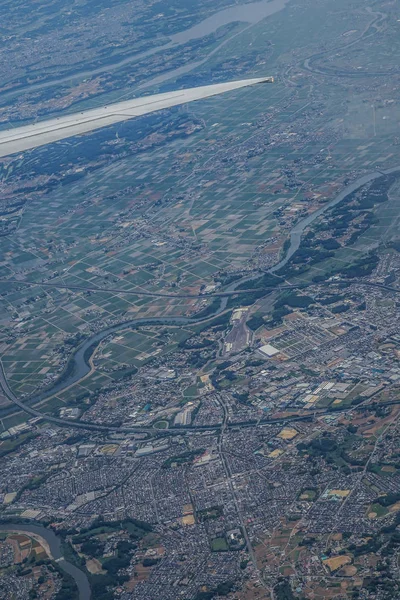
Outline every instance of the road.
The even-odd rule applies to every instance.
[[[78,286],[52,283],[32,282],[23,281],[12,279],[0,279],[0,283],[30,286],[47,287],[52,287],[56,289],[67,289],[71,290],[117,294],[122,293],[128,295],[175,298],[178,299],[196,299],[219,298],[230,297],[240,295],[244,295],[262,290],[269,291],[281,291],[305,288],[317,285],[315,282],[310,282],[286,284],[260,287],[218,292],[194,294],[173,294],[130,290],[126,290],[119,288],[104,288],[84,286]],[[351,279],[335,280],[318,282],[318,286],[323,286],[336,285],[340,283],[345,283],[349,285],[355,284],[368,287],[373,287],[394,292],[400,292],[400,288],[398,288],[374,282]],[[262,271],[253,276],[255,279],[262,276]]]
[[[39,417],[44,418],[49,422],[58,425],[71,427],[86,430],[100,431],[105,433],[110,432],[120,432],[127,433],[144,432],[150,435],[162,435],[159,429],[156,433],[154,429],[146,427],[121,427],[96,424],[82,421],[75,421],[47,415],[17,398],[9,386],[4,371],[2,364],[0,362],[0,386],[7,397],[19,408],[34,417]],[[400,289],[392,286],[366,281],[352,280],[324,282],[318,285],[328,285],[341,283],[354,284],[380,289],[396,293],[400,293]],[[198,430],[202,431],[219,429],[219,427],[208,426],[196,427],[181,427],[175,431],[169,429],[162,432],[163,435],[177,435],[184,432]],[[283,419],[265,419],[258,422],[264,424],[282,423],[290,421],[296,421],[308,419],[308,415],[301,417],[290,417]],[[266,293],[271,289],[278,290],[301,289],[315,284],[311,282],[291,285],[281,285],[276,288],[265,288]],[[233,425],[226,425],[230,427],[239,426],[244,427],[256,425],[258,423],[254,421]],[[238,291],[222,292],[223,295],[236,295]],[[163,324],[163,319],[161,318],[156,320],[161,327]],[[240,290],[239,293],[244,293],[244,290]],[[90,361],[91,355],[86,359]],[[193,319],[194,325],[197,319]],[[53,394],[50,389],[49,395]]]
[[[33,417],[38,417],[42,418],[48,422],[61,426],[66,426],[79,429],[99,431],[104,433],[113,432],[124,432],[128,433],[139,432],[149,433],[154,435],[155,430],[151,428],[129,428],[99,425],[99,424],[86,423],[82,421],[72,421],[68,419],[59,418],[47,415],[34,408],[29,406],[17,398],[10,388],[6,379],[3,366],[0,362],[0,384],[6,396],[19,408]]]
[[[375,35],[376,31],[371,31],[378,23],[384,21],[387,17],[386,13],[377,12],[373,12],[371,7],[366,8],[374,17],[368,24],[357,38],[345,44],[319,52],[308,57],[303,63],[303,67],[310,72],[328,76],[364,77],[374,76],[372,77],[391,76],[398,72],[398,69],[394,70],[374,72],[356,71],[352,71],[337,69],[333,67],[329,68],[313,67],[312,63],[326,55],[334,55],[341,51],[351,47],[355,45],[365,38]]]
[[[290,245],[284,257],[267,272],[275,274],[280,269],[284,267],[299,247],[304,230],[314,221],[331,208],[344,201],[348,195],[367,184],[380,177],[400,172],[400,165],[383,171],[375,170],[360,177],[347,186],[334,198],[306,217],[295,224],[290,233]],[[259,288],[242,289],[242,290],[233,289],[228,291],[215,292],[208,294],[172,294],[164,292],[150,292],[136,289],[132,290],[128,290],[121,288],[104,288],[92,286],[76,285],[69,285],[64,283],[48,282],[33,282],[1,278],[0,283],[30,286],[52,287],[56,289],[67,289],[88,292],[107,292],[115,294],[119,293],[127,295],[144,296],[142,297],[188,298],[227,297],[239,294],[246,294],[250,292],[259,291]],[[252,275],[244,275],[242,281],[250,281],[261,276],[264,272],[256,272]],[[280,289],[288,289],[296,287],[306,287],[313,284],[284,285],[280,286]],[[267,285],[264,289],[276,289],[277,286],[269,287]],[[235,282],[235,289],[240,284],[240,280]],[[330,282],[325,282],[326,286]]]
[[[56,289],[66,289],[80,291],[94,292],[116,294],[120,293],[128,295],[172,298],[181,299],[195,299],[222,298],[248,294],[265,290],[266,294],[273,291],[277,292],[298,289],[305,289],[316,285],[321,286],[326,286],[342,284],[355,285],[380,289],[396,293],[400,293],[400,288],[375,282],[352,279],[338,279],[316,283],[311,281],[309,282],[285,284],[278,284],[274,286],[265,286],[261,287],[218,292],[194,294],[174,294],[129,290],[125,290],[118,288],[105,288],[46,283],[21,281],[12,279],[0,279],[0,283],[30,286],[47,287],[52,287]],[[255,279],[260,277],[264,274],[260,272],[251,277]],[[162,316],[158,321],[162,322]],[[195,323],[195,317],[192,322]]]
[[[362,404],[355,407],[346,407],[337,409],[333,412],[328,410],[315,411],[311,414],[297,415],[274,418],[269,418],[233,423],[228,423],[225,408],[223,423],[215,425],[189,426],[181,426],[165,430],[161,430],[148,427],[131,427],[104,425],[82,421],[75,421],[68,419],[63,419],[49,415],[29,406],[17,398],[10,388],[4,374],[3,366],[0,361],[0,384],[6,396],[17,406],[23,411],[34,417],[39,417],[50,423],[60,426],[85,430],[99,431],[105,433],[125,433],[129,434],[140,433],[146,433],[152,436],[169,436],[180,435],[192,432],[213,431],[252,427],[266,425],[283,424],[306,421],[309,421],[316,417],[341,413],[362,408]],[[400,404],[400,399],[379,403],[379,406],[394,406]]]
[[[85,286],[68,286],[64,284],[50,283],[26,282],[13,279],[1,279],[0,283],[10,283],[20,285],[53,287],[57,289],[69,289],[82,291],[99,292],[109,291],[113,294],[117,293],[152,296],[157,297],[188,298],[228,297],[261,290],[258,288],[253,288],[242,290],[235,289],[223,292],[215,292],[211,294],[199,294],[195,295],[185,294],[172,294],[147,292],[127,291],[119,288],[109,289]],[[363,176],[344,189],[336,198],[308,217],[295,225],[291,233],[291,244],[284,259],[279,262],[282,267],[293,254],[293,250],[297,247],[304,228],[309,225],[310,218],[316,218],[330,207],[344,200],[349,194],[369,181],[381,175],[393,173],[399,171],[400,167],[394,167],[383,172],[375,172]],[[131,432],[140,430],[131,428],[126,429],[109,426],[90,424],[82,422],[74,422],[70,420],[45,416],[48,421],[60,425],[102,431],[122,431]],[[33,416],[44,417],[43,413],[29,406],[17,398],[8,385],[4,371],[1,366],[0,373],[0,385],[8,398],[16,405]],[[322,282],[318,285],[335,285],[339,283],[354,284],[377,288],[399,294],[400,289],[392,286],[366,281],[350,279],[342,281],[338,280]],[[274,286],[266,286],[262,288],[266,294],[271,291],[281,291],[293,289],[302,289],[314,285],[313,282],[294,284],[285,284]],[[251,276],[244,277],[242,281],[252,280],[262,275],[262,272]],[[154,433],[150,428],[144,428],[143,431]],[[163,326],[163,319],[161,318],[156,322]],[[235,283],[235,287],[240,284],[240,280]],[[195,317],[191,322],[196,323]]]
[[[369,467],[378,449],[380,443],[394,423],[399,420],[400,414],[395,414],[393,418],[386,427],[384,427],[380,434],[376,438],[375,443],[368,459],[362,471],[356,475],[355,481],[349,493],[337,510],[335,517],[335,524],[339,521],[341,513],[351,497],[358,488],[362,482],[368,471],[368,467]],[[325,549],[328,549],[332,534],[332,533],[327,537]],[[335,526],[332,526],[332,531],[335,531]]]
[[[256,558],[251,541],[249,537],[243,515],[240,506],[233,481],[232,473],[230,467],[228,459],[223,448],[223,441],[224,433],[228,426],[228,410],[221,396],[218,397],[219,402],[223,410],[223,420],[218,438],[218,451],[225,473],[226,480],[233,500],[240,523],[247,549],[249,555],[255,570],[258,574],[259,579],[264,588],[268,588],[258,567]]]

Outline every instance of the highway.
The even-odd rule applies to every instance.
[[[274,286],[264,286],[256,288],[250,288],[235,290],[216,292],[193,294],[171,294],[159,292],[148,292],[132,290],[125,290],[121,288],[105,288],[85,286],[23,281],[12,279],[0,279],[0,283],[30,286],[47,287],[52,287],[56,289],[65,289],[88,292],[95,292],[116,294],[120,293],[129,295],[183,299],[196,299],[219,298],[229,297],[246,294],[263,290],[267,293],[270,291],[285,291],[293,289],[305,289],[312,286],[325,286],[341,284],[351,285],[354,284],[367,287],[371,287],[393,292],[400,293],[400,288],[374,282],[352,279],[331,280],[317,283],[311,281],[309,282],[285,284],[278,284]],[[260,272],[254,275],[254,279],[261,277],[264,273]]]
[[[300,245],[303,232],[314,221],[328,210],[346,199],[348,195],[365,185],[380,177],[400,172],[400,165],[383,171],[375,170],[360,177],[344,188],[337,196],[297,223],[290,232],[290,246],[282,259],[267,272],[279,277],[276,273],[287,264]],[[196,299],[210,297],[228,297],[257,291],[261,288],[236,289],[211,293],[189,294],[184,293],[174,294],[166,292],[151,292],[136,288],[129,290],[117,287],[103,287],[83,285],[77,285],[53,282],[31,282],[22,280],[1,278],[0,283],[27,286],[39,286],[58,289],[69,289],[73,291],[96,292],[128,295],[159,298],[191,298]],[[307,287],[313,283],[279,285],[280,290]],[[244,275],[242,279],[250,281],[265,274],[260,271]],[[373,285],[397,292],[397,289],[360,281],[359,283],[365,285]],[[279,288],[277,286],[264,286],[265,291]],[[235,289],[240,283],[239,279],[235,284]],[[356,282],[353,280],[348,280],[348,284]],[[325,282],[326,285],[337,282]]]
[[[226,428],[229,427],[228,420],[228,411],[226,406],[221,397],[218,398],[218,399],[223,411],[223,421],[220,427],[220,430],[218,438],[218,451],[225,473],[226,480],[228,484],[231,495],[234,502],[237,515],[239,519],[246,546],[249,555],[256,573],[258,573],[260,582],[265,589],[267,587],[266,583],[258,566],[252,543],[249,536],[246,525],[244,516],[241,509],[239,500],[236,491],[234,480],[228,459],[224,451],[223,444],[223,438]]]
[[[193,299],[213,297],[227,297],[239,294],[245,294],[251,291],[259,291],[260,288],[233,291],[211,292],[213,293],[185,294],[187,293],[174,294],[162,292],[149,292],[141,290],[128,290],[121,288],[105,288],[89,286],[63,284],[59,283],[37,282],[22,281],[13,279],[0,279],[1,284],[11,283],[17,285],[48,287],[52,287],[56,289],[68,289],[73,291],[96,292],[118,294],[118,293],[130,295],[160,298],[158,297],[173,298],[186,298]],[[257,273],[254,278],[260,277],[264,273]]]
[[[232,423],[227,422],[225,414],[223,423],[214,425],[190,426],[181,426],[171,429],[161,430],[150,427],[130,427],[106,425],[99,424],[60,418],[45,414],[38,410],[27,405],[16,397],[10,388],[4,374],[3,368],[0,362],[0,384],[6,396],[18,407],[33,417],[39,417],[48,422],[60,426],[84,430],[96,431],[104,433],[124,433],[128,434],[141,433],[146,433],[153,437],[160,437],[187,434],[191,432],[222,431],[229,429],[247,428],[258,426],[280,424],[309,421],[313,419],[327,415],[337,414],[351,410],[357,410],[363,407],[362,404],[352,407],[337,408],[334,412],[325,409],[308,414],[287,416],[275,418],[268,418]],[[394,406],[400,404],[400,399],[378,403],[381,406]]]
[[[83,421],[72,421],[68,419],[59,418],[45,414],[34,408],[29,406],[17,398],[10,388],[6,379],[3,366],[0,362],[0,385],[5,395],[19,408],[33,417],[38,417],[42,418],[48,422],[60,426],[66,426],[86,430],[92,430],[107,433],[118,432],[131,433],[135,432],[140,433],[149,433],[154,435],[155,431],[153,428],[128,428],[112,426],[105,426],[97,424],[87,423]]]
[[[236,289],[206,294],[172,294],[161,292],[151,292],[132,290],[127,290],[119,288],[102,288],[89,286],[67,285],[63,283],[41,282],[29,282],[2,278],[0,283],[18,285],[52,287],[56,289],[69,289],[78,291],[119,293],[140,296],[165,297],[172,298],[206,298],[235,296],[252,292],[259,292],[261,288],[266,294],[272,291],[280,291],[296,289],[303,289],[316,284],[313,282],[308,282],[289,284],[281,284],[259,288]],[[117,431],[130,433],[141,430],[136,428],[124,428],[86,423],[82,421],[76,422],[66,419],[46,416],[41,412],[18,399],[9,387],[2,366],[0,372],[0,385],[8,398],[21,409],[35,417],[39,416],[58,425],[109,432]],[[398,171],[398,166],[381,173],[374,172],[369,175],[365,175],[346,188],[331,202],[327,204],[316,213],[320,214],[324,210],[342,200],[355,189],[364,185],[366,179],[374,179],[378,176],[392,173]],[[350,279],[321,282],[317,285],[327,286],[342,283],[349,285],[354,284],[383,290],[394,293],[399,293],[400,289],[392,286],[363,280]],[[288,258],[293,255],[293,248],[297,247],[303,228],[309,224],[309,217],[298,223],[293,229],[291,237],[291,244],[285,257],[279,264],[284,265]],[[160,325],[171,324],[171,318],[167,319],[154,319]],[[259,272],[250,277],[244,277],[244,281],[255,279],[264,273]],[[154,430],[145,427],[142,431],[154,434]],[[194,324],[196,323],[196,318],[186,320]],[[265,420],[264,423],[273,423],[277,420]],[[86,342],[90,344],[92,338],[100,335],[96,334]],[[187,428],[179,428],[176,433],[183,431]],[[176,317],[176,324],[179,324],[180,317]],[[238,286],[241,280],[237,280],[234,285]],[[248,423],[241,426],[253,425],[255,423]],[[122,322],[121,326],[130,326]],[[69,360],[75,359],[73,354]],[[169,429],[168,434],[174,434]],[[54,392],[55,385],[51,388]],[[215,429],[213,426],[207,429]],[[197,321],[204,321],[204,318]],[[51,389],[48,394],[52,394]]]

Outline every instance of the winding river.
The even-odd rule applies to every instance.
[[[377,171],[367,174],[361,177],[348,186],[332,200],[325,204],[317,210],[298,222],[293,228],[290,233],[290,245],[283,259],[273,267],[270,269],[270,273],[274,273],[278,271],[286,265],[294,254],[300,247],[301,239],[303,233],[306,228],[328,210],[341,202],[349,195],[364,185],[384,175],[388,175],[400,170],[400,166],[385,170]]]
[[[89,358],[91,346],[93,348],[110,334],[127,328],[145,324],[156,324],[177,326],[198,323],[206,319],[196,319],[184,317],[163,317],[165,318],[137,319],[124,323],[114,325],[95,334],[81,344],[70,359],[72,367],[69,375],[49,390],[31,399],[37,402],[77,382],[90,372]],[[79,591],[79,600],[90,600],[91,592],[89,582],[84,572],[65,559],[62,552],[61,540],[53,531],[37,525],[15,524],[8,524],[0,524],[0,531],[20,532],[40,536],[46,542],[52,558],[57,561],[60,567],[74,579]],[[400,171],[400,166],[385,170],[372,172],[361,177],[352,183],[333,199],[325,204],[319,209],[298,222],[291,231],[290,240],[290,246],[284,258],[269,271],[274,273],[287,264],[300,245],[302,233],[308,226],[325,212],[339,203],[356,190],[384,174],[388,175]],[[237,286],[245,281],[251,281],[255,276],[247,277],[233,283],[228,287],[227,291],[234,291]],[[215,314],[222,312],[226,307],[228,297],[222,297],[220,306]],[[6,381],[0,377],[0,382],[8,388]]]
[[[169,40],[166,44],[153,47],[148,50],[130,55],[113,63],[79,71],[71,74],[53,78],[36,84],[25,85],[12,90],[0,93],[0,99],[5,100],[24,93],[31,93],[65,83],[70,84],[75,81],[80,81],[106,72],[108,73],[157,53],[161,53],[171,48],[179,46],[215,33],[220,27],[237,22],[247,23],[251,26],[272,15],[284,9],[289,0],[261,0],[256,2],[232,6],[221,10],[208,17],[194,26],[170,36]],[[173,77],[177,77],[195,68],[207,60],[228,41],[237,35],[237,33],[226,40],[209,54],[204,60],[191,62],[182,67],[167,72],[141,85],[138,89],[155,85]]]
[[[83,571],[65,559],[62,550],[62,540],[53,531],[42,526],[34,525],[6,523],[8,524],[0,524],[0,531],[5,531],[17,533],[24,533],[42,538],[47,546],[46,551],[50,554],[50,558],[56,561],[62,570],[73,578],[78,588],[79,594],[79,600],[90,600],[91,596],[90,584],[86,575]]]
[[[26,91],[30,92],[47,88],[66,82],[71,82],[112,70],[177,45],[181,45],[193,40],[198,39],[215,32],[219,27],[238,21],[254,24],[284,8],[289,0],[263,0],[242,5],[234,6],[220,11],[185,31],[173,35],[167,44],[130,56],[111,65],[87,70],[34,85],[1,95],[2,99]],[[37,403],[77,383],[90,372],[89,360],[92,353],[90,349],[95,347],[110,334],[126,329],[146,324],[178,326],[198,323],[205,320],[185,317],[163,317],[157,318],[134,319],[128,322],[113,325],[93,335],[81,344],[70,358],[68,374],[57,382],[52,388],[32,397],[29,403]],[[53,559],[59,564],[60,568],[73,578],[78,588],[80,600],[89,600],[91,596],[89,581],[84,572],[65,559],[62,552],[61,539],[52,531],[40,525],[10,524],[0,524],[0,531],[20,532],[40,536],[46,543]],[[390,174],[400,170],[400,166],[379,172],[375,171],[361,177],[348,186],[335,198],[297,223],[290,233],[290,246],[284,258],[269,271],[275,273],[285,266],[300,246],[302,234],[307,227],[325,212],[342,201],[350,194],[364,185],[384,174]],[[201,63],[192,63],[174,72],[169,72],[145,85],[155,84],[192,69]],[[0,371],[0,382],[10,398],[15,402],[15,397],[10,390],[6,380]],[[254,276],[241,279],[230,286],[227,291],[233,290],[245,281],[251,281]],[[228,297],[223,297],[216,314],[221,313],[226,308]],[[21,402],[20,407],[25,408]]]
[[[127,329],[147,324],[151,325],[172,326],[191,325],[202,322],[224,311],[227,305],[228,297],[222,297],[218,308],[214,314],[202,319],[182,317],[139,318],[110,326],[94,334],[84,341],[70,357],[67,370],[61,378],[50,388],[28,399],[29,405],[36,404],[57,393],[61,392],[72,385],[76,384],[90,372],[91,368],[89,361],[95,349],[101,341],[111,334]],[[400,166],[386,170],[376,171],[364,175],[356,180],[341,191],[337,196],[297,223],[292,230],[290,236],[290,245],[284,258],[269,271],[274,273],[285,266],[299,247],[304,230],[325,212],[342,201],[349,195],[364,185],[380,177],[384,174],[390,174],[400,170]],[[0,384],[8,397],[21,408],[25,410],[28,406],[17,398],[8,385],[4,372],[0,367]],[[239,285],[260,276],[258,275],[247,276],[227,286],[226,292],[234,291]],[[29,407],[31,414],[41,415],[41,413]],[[65,421],[52,417],[52,421],[62,423]],[[70,425],[79,427],[79,422]],[[80,427],[85,427],[82,422]]]

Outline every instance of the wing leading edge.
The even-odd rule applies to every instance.
[[[0,131],[0,158],[81,134],[86,133],[139,116],[167,108],[210,97],[245,87],[263,83],[273,83],[273,78],[269,77],[229,82],[193,88],[138,98],[56,118],[9,130]]]

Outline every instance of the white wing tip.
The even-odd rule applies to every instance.
[[[270,76],[270,77],[259,78],[257,81],[257,83],[274,83],[274,77]]]

